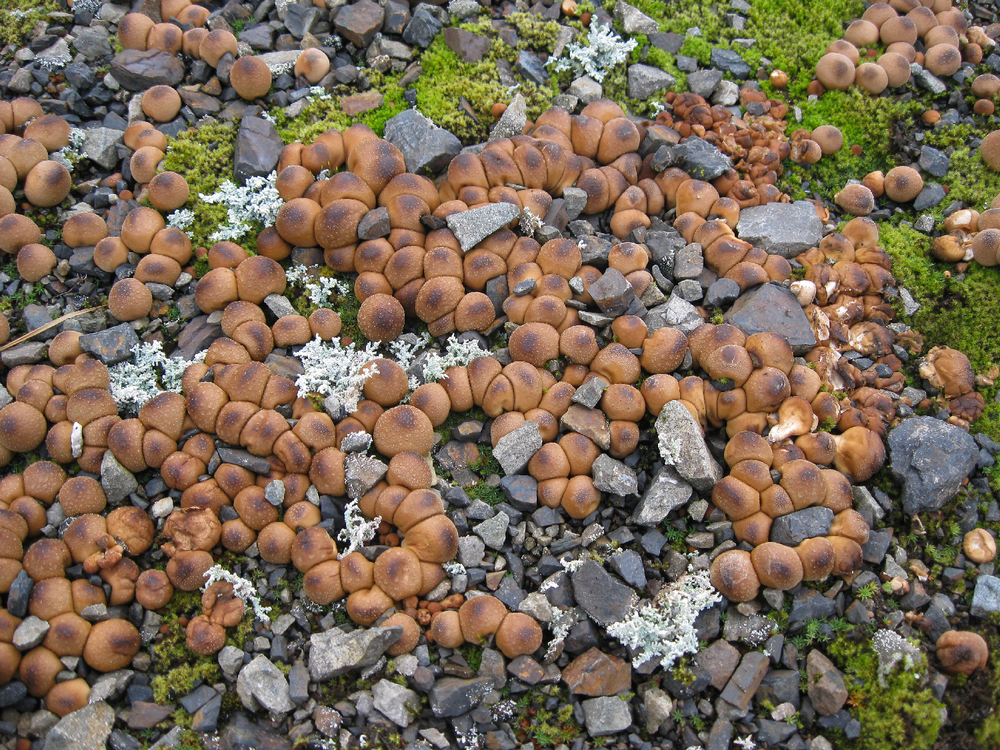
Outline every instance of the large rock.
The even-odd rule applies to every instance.
[[[748,336],[759,332],[770,331],[777,333],[787,339],[795,354],[803,355],[809,352],[816,344],[815,334],[795,296],[787,289],[779,285],[768,283],[756,287],[741,295],[723,317],[724,321],[739,328]]]
[[[728,170],[732,169],[732,161],[715,146],[708,142],[699,138],[690,138],[684,142],[673,147],[672,152],[680,168],[689,174],[692,178],[705,181],[712,181],[719,177]]]
[[[371,0],[361,0],[352,4],[341,7],[334,20],[336,31],[361,49],[366,48],[372,41],[375,35],[381,28],[385,14],[383,8]]]
[[[668,73],[656,67],[640,64],[629,65],[627,77],[629,98],[646,99],[657,93],[673,87],[676,83],[676,79]]]
[[[85,706],[63,717],[46,735],[45,746],[48,750],[104,750],[115,720],[114,710],[105,702],[99,701]]]
[[[737,236],[771,253],[791,258],[808,249],[818,245],[823,235],[823,226],[813,205],[806,201],[796,201],[792,203],[769,203],[763,206],[754,206],[741,210],[737,227]]]
[[[596,623],[604,627],[625,619],[639,598],[632,589],[616,580],[594,560],[588,560],[571,575],[574,595],[578,603]]]
[[[240,671],[237,681],[237,692],[245,708],[252,711],[263,708],[273,715],[281,715],[292,711],[294,706],[289,696],[288,682],[283,673],[263,654],[260,654]]]
[[[164,51],[154,50],[143,51],[128,49],[116,55],[112,61],[110,72],[112,76],[124,88],[129,91],[143,91],[156,85],[178,86],[184,76],[184,66],[179,57]]]
[[[622,23],[622,27],[627,34],[649,34],[659,32],[659,25],[657,21],[644,14],[635,7],[621,0],[617,0],[614,10],[615,18]]]
[[[666,303],[656,306],[648,312],[644,319],[650,333],[662,328],[674,328],[687,335],[705,322],[695,306],[675,292],[670,295]]]
[[[825,536],[829,534],[834,516],[832,509],[818,506],[814,506],[775,518],[770,531],[770,540],[779,543],[794,547],[806,539],[821,536]]]
[[[493,450],[493,455],[500,464],[505,474],[510,475],[519,473],[525,468],[532,457],[542,446],[543,441],[537,423],[529,420],[499,440]]]
[[[744,656],[740,664],[726,685],[720,696],[725,701],[742,711],[747,709],[751,700],[759,687],[768,670],[769,660],[766,655],[758,651],[751,651]]]
[[[372,689],[374,707],[394,723],[399,726],[405,728],[420,714],[420,697],[415,691],[386,679],[382,679]]]
[[[429,119],[415,109],[409,109],[385,122],[384,139],[399,148],[403,155],[406,167],[409,172],[431,176],[435,176],[448,165],[451,159],[459,153],[462,147],[461,141],[453,134],[447,130],[437,126]]]
[[[678,401],[671,401],[664,406],[655,423],[655,430],[658,436],[660,454],[666,464],[675,468],[678,474],[699,492],[708,493],[723,476],[722,468],[710,453],[699,426],[685,406]]]
[[[85,334],[79,337],[79,343],[83,352],[89,354],[109,366],[126,360],[132,357],[132,349],[139,345],[140,341],[134,329],[127,323],[123,323],[93,334]]]
[[[247,116],[241,120],[234,152],[234,180],[242,185],[249,176],[266,176],[275,170],[284,144],[272,123],[262,118]]]
[[[615,696],[599,697],[583,701],[581,705],[584,713],[584,722],[590,737],[596,737],[614,734],[627,730],[632,721],[631,709],[629,701]]]
[[[664,466],[648,484],[641,499],[634,510],[629,522],[643,526],[654,527],[664,520],[671,511],[682,506],[690,500],[692,492],[692,486],[682,479],[673,466]]]
[[[890,460],[890,472],[903,482],[903,508],[906,514],[911,515],[922,512],[939,510],[957,494],[962,482],[975,467],[978,459],[978,447],[972,436],[958,427],[931,417],[917,417],[906,420],[888,434]]]
[[[348,634],[338,629],[314,634],[310,637],[310,649],[308,665],[312,681],[323,681],[350,671],[374,665],[386,650],[402,636],[402,628],[398,626],[388,628],[382,627],[355,630]]]
[[[631,686],[631,665],[618,657],[604,653],[594,646],[569,664],[562,672],[562,678],[567,684],[572,694],[596,697],[613,695],[622,692],[627,692]]]
[[[123,142],[124,131],[105,127],[99,127],[86,130],[86,139],[81,149],[82,154],[106,170],[110,170],[118,164],[117,145]]]
[[[479,677],[468,679],[453,677],[443,677],[436,682],[428,693],[428,702],[435,717],[442,718],[459,716],[475,708],[493,688],[492,680],[487,677]]]

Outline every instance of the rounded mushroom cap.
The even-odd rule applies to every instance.
[[[989,656],[988,646],[985,640],[979,635],[970,631],[957,631],[951,630],[942,634],[936,642],[936,653],[943,670],[950,674],[963,674],[970,675],[978,668],[986,666]]]
[[[108,296],[108,309],[116,319],[125,322],[136,320],[147,316],[151,311],[153,299],[151,292],[143,283],[134,278],[125,278],[116,282],[111,289]]]
[[[76,678],[55,684],[47,693],[45,701],[47,709],[58,716],[63,717],[87,705],[90,694],[90,685],[82,678]]]
[[[123,668],[129,665],[141,646],[141,637],[136,627],[126,620],[118,619],[109,619],[93,625],[83,652],[83,658],[90,667],[101,672],[108,672]]]
[[[496,632],[495,639],[496,645],[509,660],[520,656],[534,653],[541,645],[543,633],[541,627],[533,617],[521,612],[513,612],[506,615]]]
[[[149,88],[142,96],[141,104],[143,112],[155,122],[169,122],[176,117],[183,103],[178,92],[171,87],[161,84]]]
[[[24,189],[26,199],[33,205],[39,207],[52,207],[58,205],[68,196],[72,186],[72,178],[67,168],[58,162],[50,160],[43,160],[30,169],[25,178]]]
[[[294,71],[295,75],[304,77],[312,84],[316,84],[329,72],[331,64],[330,60],[322,50],[314,48],[309,48],[302,51],[296,60],[294,67]]]
[[[398,405],[387,410],[377,419],[373,432],[373,441],[377,450],[390,458],[403,451],[413,451],[423,455],[427,454],[434,445],[434,429],[428,416],[413,405]]]
[[[980,153],[984,161],[989,168],[995,171],[1000,171],[1000,130],[995,130],[988,134],[982,141],[980,147]]]
[[[44,245],[33,243],[24,246],[18,251],[16,263],[18,272],[23,279],[30,282],[37,282],[52,271],[57,262],[55,254]]]
[[[297,534],[285,523],[277,521],[269,524],[258,533],[257,543],[262,559],[270,563],[282,565],[291,563],[291,549]]]
[[[49,692],[55,684],[57,675],[64,668],[58,656],[47,648],[39,646],[29,651],[21,657],[18,673],[20,681],[26,686],[29,694],[35,697],[41,698]]]
[[[94,246],[108,235],[108,228],[106,223],[98,214],[88,213],[79,213],[69,218],[63,226],[63,242],[72,248],[84,246]]]
[[[497,632],[503,620],[508,614],[506,606],[498,599],[488,594],[467,599],[459,609],[459,617],[463,636],[466,641],[475,644],[484,643],[489,636]]]
[[[713,586],[731,601],[738,602],[750,601],[756,597],[760,587],[760,582],[751,559],[751,553],[740,550],[729,550],[719,555],[712,563],[710,570],[710,578]]]
[[[411,549],[423,562],[440,563],[448,562],[456,556],[458,548],[458,533],[454,523],[446,515],[438,514],[429,517],[411,527],[406,533],[402,543],[403,547]]]
[[[835,561],[835,551],[831,542],[826,537],[814,537],[803,541],[793,549],[800,559],[803,573],[802,579],[806,581],[821,581],[828,577],[833,569]]]
[[[997,546],[994,537],[987,529],[977,528],[968,532],[963,539],[963,550],[968,558],[978,565],[993,561],[996,556]]]
[[[852,184],[846,186],[834,196],[835,202],[846,212],[855,216],[868,216],[875,208],[874,194],[867,186],[860,184]]]
[[[902,203],[912,201],[920,192],[925,184],[919,172],[911,167],[903,166],[896,166],[886,174],[884,182],[884,189],[887,196],[894,201]]]
[[[886,71],[889,86],[895,88],[906,84],[911,75],[910,64],[909,60],[900,53],[893,51],[889,51],[878,58],[877,63],[880,66]]]
[[[788,590],[799,584],[803,578],[803,565],[797,553],[791,548],[785,545],[773,542],[766,542],[754,548],[751,554],[751,561],[759,579],[762,585],[781,590]]]
[[[25,453],[35,450],[45,439],[47,428],[47,423],[43,414],[37,409],[25,403],[15,401],[0,409],[0,446],[13,453]]]
[[[355,623],[364,626],[368,626],[375,622],[384,612],[392,606],[393,602],[378,586],[373,586],[369,589],[361,589],[350,594],[347,599],[346,606],[347,613]]]
[[[244,99],[251,101],[265,96],[270,89],[272,82],[272,74],[267,64],[257,56],[248,55],[238,58],[230,70],[230,81],[237,94]]]
[[[823,56],[816,65],[816,75],[821,84],[826,88],[844,91],[848,89],[855,79],[855,66],[851,59],[842,54],[835,52],[831,52]]]
[[[182,591],[194,591],[200,588],[205,582],[205,575],[214,563],[211,553],[201,550],[185,550],[176,552],[166,565],[166,572],[171,583],[174,587]]]
[[[159,609],[167,604],[173,596],[173,587],[167,575],[164,571],[153,569],[142,571],[137,579],[135,589],[135,599],[145,608],[151,610]]]
[[[881,93],[885,90],[889,83],[888,73],[883,67],[875,63],[869,62],[865,62],[858,67],[856,71],[856,83],[869,93],[876,95]]]
[[[238,53],[238,45],[236,37],[229,30],[217,29],[208,33],[202,40],[198,50],[199,56],[211,66],[216,67],[220,59],[228,52],[235,58]]]
[[[409,549],[398,547],[392,547],[384,552],[374,561],[374,583],[386,593],[393,601],[401,601],[407,597],[417,595],[422,586],[422,575],[420,561],[416,554]]]
[[[445,610],[434,615],[428,633],[428,639],[446,648],[459,648],[465,641],[463,634],[459,612],[454,610]]]
[[[202,656],[208,656],[221,650],[225,644],[226,630],[222,625],[211,621],[206,615],[200,614],[190,620],[186,628],[186,645],[195,653]]]
[[[165,171],[154,176],[147,187],[148,195],[151,203],[157,210],[167,212],[181,207],[187,202],[190,192],[188,184],[184,177],[175,172]]]
[[[836,153],[843,145],[843,135],[838,127],[831,125],[821,125],[812,131],[811,138],[820,145],[824,155],[830,155]]]
[[[358,325],[361,332],[369,341],[382,342],[395,340],[402,332],[405,321],[405,312],[401,303],[392,295],[381,293],[376,293],[369,296],[362,302],[358,312]]]

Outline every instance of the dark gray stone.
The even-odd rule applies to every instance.
[[[923,187],[918,195],[914,200],[913,207],[915,211],[924,211],[937,206],[944,200],[947,194],[942,186],[936,183],[928,183]]]
[[[958,427],[931,417],[915,417],[905,421],[888,435],[890,470],[895,477],[903,482],[903,510],[908,515],[939,510],[957,494],[962,482],[974,468],[978,459],[978,447],[971,435]]]
[[[82,351],[91,355],[106,365],[116,364],[132,357],[132,349],[139,345],[140,341],[134,329],[127,323],[123,323],[96,333],[82,335],[79,340]]]
[[[320,633],[314,633],[310,638],[310,650],[308,664],[310,675],[314,681],[323,681],[355,669],[361,669],[375,664],[385,651],[398,640],[402,633],[402,627],[395,626],[390,628],[379,627],[367,629],[362,628],[348,633],[335,629]]]
[[[605,453],[601,453],[593,463],[592,471],[594,486],[600,491],[622,496],[627,495],[633,495],[638,493],[638,484],[636,475],[634,470]]]
[[[635,299],[635,292],[631,285],[621,272],[614,268],[609,268],[594,282],[588,287],[587,291],[604,314],[612,316],[618,316],[624,314]]]
[[[703,303],[706,308],[719,309],[725,308],[729,306],[738,299],[741,291],[739,285],[731,279],[725,278],[721,278],[710,285],[705,295]]]
[[[467,252],[484,239],[520,216],[518,208],[511,203],[500,202],[474,208],[449,215],[446,219],[449,228],[459,241],[463,252]]]
[[[115,718],[114,710],[103,700],[87,705],[61,718],[47,734],[45,740],[45,747],[51,750],[104,750],[107,739],[111,732]]]
[[[831,509],[818,506],[814,506],[775,518],[771,526],[770,537],[771,541],[794,547],[806,539],[829,534],[834,514]]]
[[[241,120],[234,151],[234,180],[242,185],[249,176],[266,176],[275,170],[282,149],[284,145],[273,124],[263,118],[248,116]]]
[[[437,126],[429,119],[415,109],[409,109],[390,119],[385,125],[384,138],[402,151],[407,171],[434,177],[459,153],[462,147],[461,141],[453,134],[445,129]]]
[[[428,47],[443,27],[443,23],[435,16],[431,6],[421,2],[416,8],[410,21],[403,32],[403,38],[406,43],[424,48]]]
[[[528,513],[532,513],[538,508],[537,481],[529,475],[513,475],[501,478],[500,486],[504,495],[515,509]]]
[[[23,619],[27,614],[30,596],[34,583],[34,581],[28,573],[22,569],[18,573],[12,582],[8,593],[7,604],[7,609],[10,614]]]
[[[769,671],[762,681],[757,694],[758,699],[762,702],[766,700],[775,706],[785,703],[791,703],[797,710],[801,706],[800,673],[793,670],[781,669]]]
[[[931,146],[926,145],[922,147],[919,159],[919,164],[920,168],[935,177],[940,178],[945,177],[950,166],[950,156],[939,150]]]
[[[672,151],[679,167],[693,178],[705,181],[712,181],[720,176],[732,167],[732,163],[728,156],[724,155],[717,147],[699,138],[692,137],[673,147]]]
[[[220,458],[223,462],[237,465],[259,474],[266,474],[271,470],[269,461],[265,458],[253,455],[244,449],[228,447],[221,445],[217,447]]]
[[[766,655],[758,651],[751,651],[744,656],[738,667],[721,693],[721,698],[741,711],[747,709],[750,702],[767,672],[770,661]]]
[[[688,86],[691,92],[708,99],[719,83],[723,78],[723,71],[715,69],[702,69],[689,74],[687,78]]]
[[[831,716],[841,709],[846,701],[848,694],[843,675],[825,655],[817,649],[813,649],[808,655],[806,661],[807,687],[808,694],[813,706],[821,716]]]
[[[825,597],[818,591],[807,589],[793,597],[792,609],[789,614],[789,624],[815,619],[821,619],[833,616],[836,612],[836,602],[832,599]]]
[[[676,79],[668,73],[656,67],[640,64],[629,65],[627,77],[629,98],[646,99],[660,92],[676,86]]]
[[[596,623],[604,627],[624,619],[635,604],[638,598],[631,589],[614,578],[595,561],[589,560],[571,574],[574,595],[578,603]]]
[[[616,696],[603,696],[586,700],[581,703],[584,716],[584,723],[591,737],[596,737],[614,734],[627,730],[632,722],[630,702]],[[625,5],[620,0],[618,6]]]
[[[549,79],[549,73],[544,64],[538,57],[538,56],[527,50],[523,50],[519,53],[516,63],[516,69],[523,76],[530,81],[538,85],[545,85]]]
[[[615,573],[633,587],[641,590],[645,588],[647,582],[642,559],[635,550],[625,550],[610,557],[610,564]]]
[[[683,480],[674,467],[665,465],[647,486],[629,521],[631,523],[649,527],[657,526],[661,522],[674,510],[684,505],[690,500],[693,490],[690,484]]]
[[[993,613],[1000,612],[1000,578],[991,575],[981,574],[977,577],[970,612],[974,617],[985,617]]]
[[[490,40],[485,36],[456,27],[449,27],[444,30],[443,38],[447,46],[465,62],[473,63],[478,62],[490,51]]]
[[[695,664],[707,673],[710,679],[708,684],[721,691],[725,686],[740,662],[740,652],[724,639],[720,639],[701,651],[694,658]]]
[[[440,718],[454,717],[467,713],[477,706],[489,692],[493,690],[492,680],[487,677],[479,677],[468,679],[464,679],[456,677],[443,677],[434,683],[427,696],[430,707],[435,717]]]
[[[737,227],[737,233],[739,237],[767,251],[790,259],[811,247],[817,246],[823,235],[823,227],[814,206],[806,201],[796,201],[792,203],[770,203],[766,205],[751,207],[741,210]]]
[[[735,51],[718,48],[713,48],[711,52],[710,62],[713,67],[718,68],[738,79],[746,79],[751,73],[750,67]]]
[[[383,22],[382,31],[386,34],[401,35],[404,31],[411,18],[408,5],[407,3],[394,2],[393,0],[388,0],[385,6],[385,18]]]
[[[809,352],[816,344],[815,334],[795,296],[787,289],[779,285],[767,283],[754,288],[741,295],[728,312],[723,315],[724,321],[738,327],[748,336],[760,332],[769,331],[777,333],[787,339],[795,354],[803,355]]]
[[[184,76],[184,65],[179,57],[164,51],[154,50],[143,51],[128,49],[116,55],[112,61],[110,72],[112,76],[124,89],[135,92],[144,91],[156,85],[164,85],[175,87],[181,82]]]
[[[391,230],[388,209],[383,206],[370,211],[359,221],[357,231],[358,239],[364,241],[371,240],[383,237],[388,236]]]

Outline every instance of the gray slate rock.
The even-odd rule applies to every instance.
[[[622,732],[628,729],[632,721],[631,707],[628,701],[616,696],[603,696],[582,701],[581,705],[584,715],[584,723],[591,737],[605,736]]]
[[[671,88],[676,85],[676,79],[668,73],[658,68],[642,64],[634,64],[629,66],[627,76],[629,97],[639,99],[646,99],[657,93]]]
[[[403,38],[406,43],[426,49],[445,25],[436,17],[431,6],[422,2],[415,10],[410,21],[403,32]]]
[[[702,69],[689,74],[686,81],[691,92],[699,95],[705,98],[709,98],[716,87],[723,80],[723,71],[714,69]]]
[[[40,645],[48,633],[50,626],[48,622],[32,615],[22,620],[13,633],[12,643],[20,652],[26,652]]]
[[[974,617],[985,617],[992,613],[1000,612],[1000,578],[989,575],[982,574],[977,577],[970,612]]]
[[[612,316],[618,316],[624,314],[635,301],[635,293],[633,287],[620,271],[614,268],[608,268],[601,276],[589,286],[586,290],[603,313]]]
[[[750,67],[735,51],[717,48],[711,50],[710,63],[712,66],[730,74],[737,79],[746,79],[751,73]]]
[[[542,447],[543,441],[537,423],[529,420],[502,438],[493,449],[493,455],[500,464],[506,475],[516,474],[521,472],[527,465],[533,455]]]
[[[673,466],[664,466],[647,486],[629,521],[642,526],[655,527],[667,517],[670,512],[684,505],[690,500],[694,488],[681,478]]]
[[[758,651],[751,651],[746,654],[721,693],[721,698],[741,711],[747,709],[751,700],[756,692],[768,670],[769,660],[766,655]]]
[[[179,57],[164,51],[154,50],[143,51],[127,49],[115,56],[111,62],[110,74],[126,90],[135,92],[144,91],[156,85],[164,85],[176,87],[184,77],[184,65]]]
[[[429,119],[415,109],[409,109],[390,119],[385,126],[384,139],[396,146],[402,152],[408,172],[435,177],[459,153],[462,147],[461,141],[453,134],[443,128],[437,126]]]
[[[350,633],[345,633],[337,628],[310,636],[310,650],[308,664],[310,675],[313,681],[323,681],[355,669],[361,669],[374,665],[386,650],[402,636],[402,628],[398,626],[389,627],[361,628]]]
[[[940,509],[957,494],[962,482],[975,467],[978,459],[978,447],[973,437],[959,427],[931,417],[917,417],[906,420],[889,434],[888,441],[891,473],[903,482],[903,509],[908,515]]]
[[[109,504],[116,505],[120,503],[138,488],[138,482],[133,473],[119,463],[111,451],[106,450],[102,459],[101,470],[101,484]]]
[[[659,32],[659,25],[657,21],[644,14],[635,7],[625,2],[618,0],[614,9],[614,17],[622,23],[622,27],[627,34],[649,34]]]
[[[792,203],[769,203],[763,206],[754,206],[741,210],[737,227],[737,236],[773,254],[779,254],[786,258],[791,258],[808,249],[818,245],[823,235],[823,226],[813,205],[805,201],[796,201]]]
[[[655,430],[658,436],[659,451],[664,463],[675,468],[678,474],[699,492],[708,493],[723,476],[722,468],[710,453],[699,426],[690,413],[678,400],[666,403],[655,423]]]
[[[689,174],[692,178],[707,181],[715,180],[732,167],[732,161],[715,146],[706,141],[696,137],[692,137],[672,148],[673,155],[681,169]]]
[[[493,141],[511,137],[522,133],[527,121],[526,102],[522,94],[518,93],[507,107],[497,123],[490,133],[488,141]],[[563,197],[566,198],[566,190],[564,189]],[[571,218],[575,219],[579,211]]]
[[[661,328],[675,328],[687,335],[705,322],[695,306],[675,292],[672,292],[666,303],[650,309],[644,319],[650,334]]]
[[[594,486],[601,491],[619,495],[633,495],[638,493],[638,481],[634,470],[605,453],[601,453],[593,463],[592,471]]]
[[[459,241],[463,252],[468,252],[477,244],[490,235],[519,217],[520,213],[517,207],[512,204],[500,202],[452,214],[445,218],[449,228]]]
[[[105,365],[117,364],[132,357],[132,349],[139,345],[140,341],[134,329],[127,323],[120,324],[99,332],[80,336],[79,341],[82,351],[101,361]]]
[[[434,683],[427,696],[430,707],[435,717],[442,718],[459,716],[468,712],[477,706],[493,688],[493,681],[488,677],[479,677],[468,679],[464,679],[456,677],[443,677]]]
[[[399,727],[406,728],[420,713],[420,697],[416,692],[389,680],[383,679],[372,687],[373,706]]]
[[[919,164],[920,168],[935,177],[940,178],[945,177],[950,166],[950,157],[942,151],[931,146],[924,145],[921,149],[919,160]]]
[[[273,715],[281,715],[293,710],[294,706],[289,696],[288,684],[284,674],[263,654],[260,654],[241,670],[237,679],[237,691],[244,707],[252,711],[263,708]]]
[[[521,50],[517,58],[515,65],[516,69],[523,77],[540,86],[546,84],[549,79],[549,72],[539,57],[533,53],[527,50]]]
[[[237,183],[242,185],[249,176],[267,176],[276,168],[281,151],[284,145],[273,124],[267,120],[258,117],[246,116],[241,120],[234,151],[234,178]]]
[[[770,536],[771,541],[794,547],[806,539],[829,534],[834,514],[832,510],[818,506],[812,506],[774,519],[771,527]]]
[[[86,139],[80,151],[83,155],[103,168],[109,170],[115,167],[118,163],[117,146],[123,142],[124,131],[103,127],[99,127],[86,130]]]
[[[495,550],[501,550],[506,539],[506,532],[510,522],[510,518],[504,511],[499,511],[492,517],[483,521],[472,528],[473,532],[482,539],[485,545]]]
[[[772,331],[784,337],[789,343],[794,353],[801,356],[807,353],[816,345],[815,334],[795,296],[787,289],[779,285],[769,283],[760,285],[741,295],[723,317],[724,321],[741,329],[747,336],[764,331]]]
[[[595,561],[589,560],[571,574],[574,595],[578,604],[584,609],[590,618],[603,627],[624,620],[639,599],[633,590],[615,579]]]
[[[107,740],[111,732],[115,719],[115,712],[106,702],[100,701],[85,706],[60,719],[45,736],[45,747],[49,750],[105,750]]]

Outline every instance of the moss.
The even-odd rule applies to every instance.
[[[519,44],[519,48],[524,48],[551,53],[554,48],[560,24],[552,20],[545,20],[533,13],[515,12],[506,17],[506,21],[517,31]]]
[[[464,63],[444,42],[443,35],[439,34],[421,57],[422,74],[414,85],[417,95],[417,105],[420,111],[440,126],[449,130],[466,143],[478,142],[485,139],[494,122],[491,110],[495,103],[510,103],[515,93],[501,84],[498,63],[501,59],[513,63],[518,52],[497,37],[492,38],[490,51],[480,62]],[[533,119],[547,108],[556,91],[550,86],[539,86],[523,79],[515,71],[514,76],[518,81],[517,92],[522,94],[526,100],[529,119]],[[466,109],[464,105],[468,106],[474,117]]]
[[[236,128],[231,122],[216,122],[186,130],[171,140],[164,158],[164,168],[184,175],[190,189],[190,198],[183,208],[193,210],[195,218],[191,226],[186,230],[195,247],[213,245],[209,238],[219,227],[227,223],[227,208],[223,205],[208,204],[199,199],[199,194],[213,194],[225,180],[232,179]],[[255,241],[251,241],[249,249],[256,251]]]
[[[883,750],[890,747],[899,750],[931,750],[935,745],[942,723],[941,711],[943,704],[936,700],[918,675],[920,671],[897,670],[887,677],[885,688],[880,685],[877,677],[878,659],[868,638],[858,639],[848,636],[840,636],[828,645],[826,650],[831,659],[845,673],[849,693],[848,706],[851,712],[861,722],[861,737],[856,740],[848,740],[839,733],[832,735],[835,747],[856,750]],[[921,668],[926,675],[926,663]]]
[[[151,680],[155,702],[161,704],[169,703],[178,700],[192,691],[199,682],[214,683],[221,681],[221,672],[214,659],[208,659],[196,655],[192,654],[192,663],[183,664],[172,669],[163,674],[153,676]]]
[[[956,200],[980,211],[987,209],[992,201],[1000,192],[1000,173],[987,168],[977,148],[971,148],[968,144],[971,138],[981,138],[985,131],[981,129],[976,130],[966,124],[950,128],[934,129],[927,132],[925,138],[927,144],[940,149],[952,148],[949,171],[941,181],[949,190],[948,197],[933,212],[936,218],[943,219],[943,208]]]
[[[43,0],[39,3],[35,0],[7,0],[0,9],[0,46],[12,44],[20,47],[29,39],[36,23],[45,20],[48,13],[60,10],[58,3],[53,0]]]

